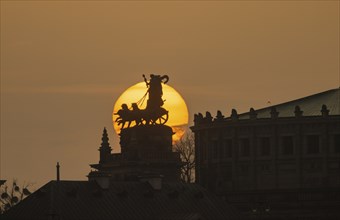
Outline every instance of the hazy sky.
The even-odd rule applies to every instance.
[[[229,116],[232,107],[245,112],[251,107],[258,108],[266,106],[269,100],[274,104],[339,87],[339,1],[218,1],[214,2],[192,1],[181,2],[177,1],[148,2],[90,1],[1,1],[1,179],[17,178],[21,181],[37,182],[36,187],[55,178],[55,165],[58,160],[61,164],[61,179],[85,179],[90,169],[88,164],[98,162],[102,130],[104,126],[108,128],[111,146],[119,152],[118,137],[114,132],[111,123],[112,108],[119,95],[128,87],[142,80],[141,74],[157,73],[170,75],[169,84],[182,94],[187,103],[191,120],[194,113],[209,110],[215,116],[217,109]]]

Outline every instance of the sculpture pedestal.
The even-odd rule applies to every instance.
[[[121,151],[127,159],[132,159],[134,158],[129,158],[129,154],[134,152],[135,153],[139,152],[143,154],[153,154],[159,152],[172,152],[172,137],[173,133],[172,128],[164,125],[153,125],[151,126],[138,126],[130,128],[122,129],[120,135],[120,139]]]
[[[172,152],[172,138],[173,132],[171,127],[163,125],[147,125],[143,126],[137,126],[130,128],[126,128],[121,130],[120,136],[121,154],[110,154],[109,160],[98,164],[92,167],[97,169],[100,172],[104,172],[110,174],[113,179],[118,180],[126,180],[135,179],[141,176],[150,175],[162,175],[165,182],[166,181],[180,181],[180,170],[181,162],[179,153],[175,152]]]

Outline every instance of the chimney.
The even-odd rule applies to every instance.
[[[57,162],[56,168],[57,174],[56,172],[57,177],[56,175],[56,179],[59,183],[60,179],[60,167],[59,162]]]

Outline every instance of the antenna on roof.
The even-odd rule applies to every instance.
[[[338,90],[338,103],[339,107],[338,105],[339,113],[340,115],[340,61],[338,64],[338,75],[339,73],[338,81],[339,79],[338,84],[339,82],[338,87],[339,85]]]
[[[59,162],[57,162],[56,169],[57,173],[55,174],[57,174],[56,178],[58,179],[56,179],[59,183],[60,179],[60,167]]]

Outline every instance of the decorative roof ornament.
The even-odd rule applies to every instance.
[[[216,121],[223,121],[224,117],[224,115],[220,112],[222,111],[218,110],[217,113],[215,120]]]
[[[105,126],[103,130],[102,140],[101,147],[104,148],[108,148],[106,147],[110,148],[109,140],[108,135],[106,128]]]
[[[238,120],[238,114],[236,109],[232,109],[231,118],[233,120]]]
[[[297,105],[296,107],[295,105],[295,109],[294,114],[295,112],[295,117],[301,117],[303,115],[303,111],[299,108],[301,107]]]
[[[199,114],[195,114],[194,117],[194,123],[195,125],[199,125],[200,124],[204,121],[203,116],[201,113],[197,113]]]
[[[99,147],[100,155],[100,163],[104,163],[105,161],[109,160],[109,158],[111,154],[112,148],[110,147],[108,135],[106,128],[104,127],[103,133],[102,136],[102,141],[100,149]]]
[[[327,107],[325,104],[323,105],[322,106],[321,112],[323,117],[325,117],[329,116],[329,111],[331,110],[327,109]]]
[[[210,112],[208,111],[206,111],[205,122],[212,122],[213,117],[212,117]]]
[[[255,110],[253,109],[255,108],[250,108],[249,115],[251,120],[252,119],[256,119],[257,118],[257,114]]]

